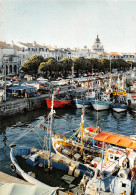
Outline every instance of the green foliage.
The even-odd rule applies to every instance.
[[[30,60],[25,61],[22,65],[22,70],[26,73],[28,73],[31,74],[29,73],[33,74],[34,73],[33,69],[33,65]]]
[[[89,58],[87,62],[87,68],[89,72],[95,71],[94,70],[99,68],[99,63],[98,59],[94,58]]]
[[[108,59],[102,58],[98,60],[99,64],[99,66],[98,70],[104,71],[105,73],[105,70],[110,71],[110,61]]]
[[[60,67],[62,71],[65,71],[65,76],[66,76],[68,71],[71,71],[71,69],[73,62],[71,59],[67,58],[64,58],[60,61],[61,65]]]
[[[40,63],[44,61],[44,58],[42,56],[38,55],[33,55],[35,56],[31,56],[30,59],[30,60],[25,61],[22,65],[22,70],[26,73],[32,74],[36,74],[38,72],[38,68],[40,64]]]
[[[87,67],[87,63],[85,58],[83,57],[78,57],[80,58],[75,58],[73,59],[74,65],[74,69],[76,72],[78,77],[79,73],[80,71],[82,73],[84,69],[85,71]]]
[[[58,75],[63,72],[63,73],[65,76],[70,72],[71,72],[72,65],[74,64],[74,71],[75,71],[77,76],[78,76],[80,72],[81,74],[85,72],[85,73],[97,71],[101,71],[105,72],[106,71],[110,71],[110,60],[103,58],[99,59],[93,58],[86,59],[83,57],[73,58],[75,59],[63,58],[59,63],[55,58],[51,57],[45,59],[41,56],[39,55],[35,55],[31,57],[30,60],[25,61],[22,65],[22,69],[25,73],[32,74],[36,74],[38,70],[44,73],[49,74],[51,75],[49,76],[55,75],[57,76]],[[122,59],[112,59],[111,62],[111,69],[125,70],[126,69],[130,68],[132,62],[130,61],[127,62]],[[134,64],[133,62],[133,67],[136,66],[135,62]]]
[[[33,55],[35,56],[31,56],[30,59],[31,62],[38,65],[42,62],[44,61],[44,60],[43,56],[37,55]]]
[[[40,65],[38,69],[42,72],[44,72],[48,71],[48,66],[46,62],[42,62],[41,64],[40,62]]]
[[[67,58],[63,58],[60,62],[62,63],[64,69],[69,70],[70,71],[72,66],[72,62],[73,63],[71,59]]]
[[[111,65],[112,69],[120,69],[120,65],[118,60],[114,59],[111,60]]]

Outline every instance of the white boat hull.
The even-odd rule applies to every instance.
[[[50,187],[50,186],[47,185],[32,177],[23,170],[21,168],[18,164],[15,157],[14,150],[15,149],[11,148],[10,155],[11,162],[12,162],[15,167],[15,170],[18,175],[19,175],[27,181],[32,184],[39,185],[47,186]]]
[[[110,103],[97,100],[93,100],[95,101],[91,101],[92,103],[93,108],[98,111],[105,110],[109,109],[110,105]]]
[[[113,111],[118,112],[118,113],[126,111],[126,109],[120,108],[113,108]]]
[[[76,107],[79,108],[83,108],[83,105],[81,104],[76,103]],[[85,109],[86,108],[90,107],[90,105],[84,105]]]
[[[93,108],[98,111],[102,110],[106,110],[110,107],[108,106],[109,107],[105,106],[96,104],[92,106],[94,107]]]

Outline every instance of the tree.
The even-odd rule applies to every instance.
[[[30,60],[25,61],[22,65],[22,70],[26,73],[30,74],[34,74],[35,70],[34,72],[33,65]]]
[[[99,64],[99,70],[105,72],[105,70],[110,71],[110,61],[108,59],[102,58],[98,60]]]
[[[82,70],[86,70],[86,64],[87,66],[86,61],[84,57],[78,57],[80,58],[75,58],[73,59],[74,65],[74,70],[76,70],[77,77],[79,74],[79,72],[83,71],[82,72],[84,71]]]
[[[52,71],[56,72],[56,70],[57,72],[59,67],[58,66],[57,60],[54,58],[50,58],[52,59],[48,59],[48,62],[47,60],[46,64],[48,67],[49,73],[50,71],[50,75],[52,78]]]
[[[42,72],[45,73],[46,71],[46,76],[47,78],[47,74],[49,67],[48,69],[48,64],[46,62],[42,62],[41,64],[40,62],[40,65],[38,69]]]
[[[127,69],[128,69],[132,68],[133,70],[134,64],[132,61],[127,61],[128,67],[127,65]]]
[[[71,71],[72,63],[73,63],[71,59],[67,58],[64,58],[60,61],[62,65],[62,69],[65,73],[63,74],[66,76],[68,71]]]
[[[87,68],[89,72],[95,71],[94,70],[99,68],[99,63],[98,59],[94,58],[89,58],[87,61]]]
[[[33,55],[35,56],[31,56],[30,59],[30,60],[25,61],[22,65],[22,70],[26,73],[32,74],[36,74],[38,72],[38,68],[40,64],[40,63],[44,61],[44,58],[42,56],[38,55]]]
[[[33,55],[35,56],[31,56],[30,59],[30,60],[33,65],[33,67],[35,71],[35,73],[37,73],[39,65],[40,65],[40,63],[44,62],[44,60],[43,56],[37,55]]]
[[[111,61],[111,65],[112,69],[119,69],[120,68],[120,64],[119,63],[116,59],[112,59]]]
[[[125,70],[126,68],[127,66],[128,68],[128,64],[125,60],[121,59],[116,60],[118,61],[119,65],[119,69],[121,70],[121,69]]]

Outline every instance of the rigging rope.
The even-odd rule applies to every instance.
[[[35,130],[33,129],[37,127],[43,122],[40,121],[36,126],[31,128],[32,129],[27,130],[20,135],[17,139],[10,144],[11,145],[15,144],[17,141],[29,133],[29,132]]]

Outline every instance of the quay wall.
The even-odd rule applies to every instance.
[[[45,106],[46,109],[46,103],[45,99],[50,95],[44,94],[44,95],[36,96],[38,97],[24,98],[15,100],[2,103],[1,105],[0,103],[0,117],[5,117],[19,113],[23,113],[24,112],[29,111],[40,108],[43,106]]]
[[[24,98],[13,100],[5,102],[4,101],[1,105],[0,103],[0,118],[5,117],[19,113],[24,113],[24,112],[33,110],[38,109],[44,107],[45,107],[46,110],[46,98],[47,98],[51,95],[47,94],[42,94],[42,95],[34,97]],[[60,91],[59,94],[63,94],[66,92],[64,91]]]

